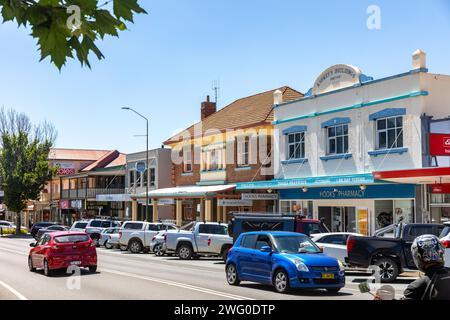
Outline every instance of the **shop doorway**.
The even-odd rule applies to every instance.
[[[319,207],[319,219],[323,219],[326,226],[333,232],[356,232],[356,207]]]

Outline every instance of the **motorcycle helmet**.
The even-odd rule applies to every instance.
[[[428,265],[444,266],[445,262],[444,257],[445,249],[437,237],[433,235],[424,235],[416,238],[413,243],[411,248],[414,261],[416,265],[420,271],[425,271]]]

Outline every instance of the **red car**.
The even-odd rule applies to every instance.
[[[87,233],[81,232],[68,232],[64,231],[45,234],[41,237],[37,243],[31,243],[30,245],[32,248],[29,254],[28,263],[30,271],[33,272],[37,269],[43,269],[46,276],[50,276],[53,270],[67,269],[72,266],[83,268],[88,268],[90,272],[94,273],[97,269],[97,259],[96,246]]]

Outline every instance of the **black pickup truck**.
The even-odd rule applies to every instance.
[[[412,257],[411,248],[413,241],[419,236],[427,234],[431,234],[439,236],[444,229],[444,225],[438,224],[407,224],[400,222],[399,224],[393,225],[385,228],[378,231],[374,237],[359,237],[353,236],[349,237],[347,244],[348,257],[346,258],[346,262],[350,267],[367,268],[370,266],[376,266],[380,268],[380,279],[382,283],[390,283],[395,281],[399,274],[408,270],[417,270]]]

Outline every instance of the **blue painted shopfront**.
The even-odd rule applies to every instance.
[[[280,200],[330,200],[337,199],[335,200],[344,199],[410,199],[415,198],[415,185],[405,184],[379,184],[375,185],[368,185],[364,191],[358,186],[346,186],[330,187],[310,188],[306,190],[302,190],[301,188],[291,189],[285,189],[279,190]]]

